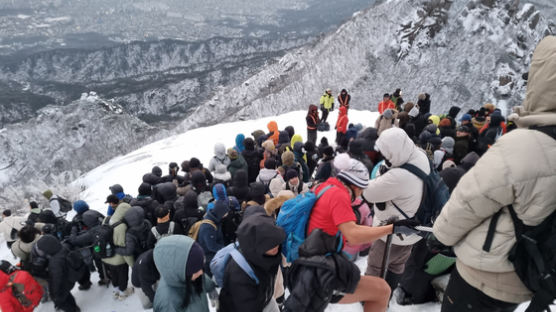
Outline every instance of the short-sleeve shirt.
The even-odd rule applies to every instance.
[[[352,221],[356,221],[356,217],[351,206],[351,199],[349,193],[345,188],[345,186],[336,178],[332,177],[320,185],[314,190],[317,195],[322,189],[328,185],[333,185],[333,187],[329,188],[316,203],[312,210],[309,222],[308,231],[309,235],[314,229],[319,228],[329,235],[336,235],[340,224]]]

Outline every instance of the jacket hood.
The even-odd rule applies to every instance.
[[[475,152],[470,152],[461,160],[460,165],[465,171],[467,171],[473,167],[479,159],[481,157]]]
[[[247,171],[243,170],[244,169],[240,169],[236,171],[234,176],[233,177],[233,186],[238,187],[248,187],[248,176]]]
[[[159,202],[163,203],[167,201],[174,200],[177,198],[177,189],[176,185],[171,182],[166,182],[156,185],[153,189],[153,193],[155,194],[155,198],[160,201]]]
[[[245,150],[250,151],[254,151],[255,149],[255,141],[251,138],[246,138],[243,142],[243,144],[245,148]]]
[[[504,117],[502,115],[498,114],[493,114],[490,116],[491,120],[489,124],[489,128],[493,128],[500,127],[500,124],[505,121]],[[556,114],[556,111],[555,112]]]
[[[537,45],[532,58],[528,77],[526,97],[522,107],[513,108],[519,116],[515,123],[520,127],[528,127],[532,125],[556,125],[556,86],[556,36],[547,36]]]
[[[235,139],[235,146],[239,153],[240,153],[245,149],[243,141],[245,140],[245,135],[241,134],[238,134]]]
[[[87,210],[89,211],[84,212],[82,218],[83,223],[84,223],[89,229],[101,224],[102,220],[102,215],[96,211],[91,210]]]
[[[364,155],[364,152],[365,140],[361,139],[355,139],[349,143],[349,153],[352,155],[356,155],[361,156],[359,155]]]
[[[220,224],[224,215],[229,212],[229,205],[227,200],[218,200],[214,202],[214,207],[207,212],[206,214],[206,218],[211,220],[215,222],[216,224]]]
[[[347,115],[347,108],[343,106],[342,105],[339,109],[339,114],[340,112],[339,116],[342,116]]]
[[[270,121],[267,125],[267,127],[269,131],[270,132],[274,132],[274,133],[278,132],[278,128],[277,123],[276,121]]]
[[[37,242],[36,244],[38,249],[51,256],[57,254],[63,247],[59,240],[54,236],[52,235],[43,235]]]
[[[258,214],[248,215],[241,223],[236,232],[242,253],[249,262],[258,267],[268,270],[274,266],[279,264],[281,260],[281,253],[274,257],[266,256],[265,252],[281,244],[284,240],[286,236],[284,230],[274,224],[274,219],[270,217],[262,210],[264,214]]]
[[[157,176],[157,177],[161,177],[162,175],[162,169],[160,167],[156,166],[154,166],[151,171],[151,173]]]
[[[438,126],[440,121],[440,117],[436,115],[432,115],[428,117],[428,121],[429,119],[434,125]]]
[[[301,135],[297,134],[296,134],[291,138],[290,145],[292,149],[293,149],[295,145],[295,143],[299,142],[303,143],[303,140]]]
[[[161,182],[161,178],[158,176],[152,173],[147,173],[142,177],[142,181],[151,185],[155,185]]]
[[[304,146],[302,142],[296,142],[293,147],[293,149],[294,153],[300,156],[304,155],[303,154],[303,150]]]
[[[124,219],[125,214],[131,207],[130,205],[124,202],[121,202],[117,207],[114,213],[110,218],[109,224],[113,224]]]
[[[295,130],[293,126],[288,126],[284,129],[287,133],[288,132],[290,138],[292,138],[295,134]]]
[[[199,206],[198,203],[198,196],[196,192],[192,191],[189,191],[185,194],[183,202],[184,204],[184,209],[188,210],[192,209],[193,210],[197,210]]]
[[[219,183],[215,185],[214,185],[212,190],[214,199],[217,200],[227,200],[227,195],[226,188],[223,184]]]
[[[216,157],[222,160],[223,159],[225,159],[226,155],[226,148],[224,144],[220,143],[216,143],[214,147],[214,153]]]
[[[279,134],[278,144],[280,145],[283,144],[288,144],[290,141],[289,133],[286,131],[280,131]]]
[[[390,161],[393,167],[398,167],[408,162],[414,152],[416,152],[416,147],[414,143],[407,135],[405,131],[399,128],[389,128],[391,129],[384,130],[376,142],[376,147],[385,158]]]
[[[461,110],[461,108],[456,106],[452,106],[449,110],[449,111],[448,115],[454,119],[456,119],[457,116]]]
[[[127,210],[124,216],[124,219],[126,223],[129,227],[137,227],[142,225],[143,224],[144,216],[144,210],[139,206],[134,206]]]
[[[183,235],[172,235],[159,240],[154,249],[154,260],[157,268],[161,276],[168,285],[172,287],[183,287],[186,282],[186,265],[191,248],[194,242],[194,240],[187,236]]]

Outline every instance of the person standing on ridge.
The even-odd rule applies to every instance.
[[[317,136],[317,128],[319,123],[318,108],[316,105],[310,105],[308,113],[306,117],[307,129],[307,137],[308,141],[314,143],[312,144],[316,144]]]
[[[321,123],[322,122],[326,122],[328,115],[330,111],[333,111],[334,107],[334,98],[332,95],[332,91],[329,87],[321,97],[320,100],[320,106],[322,113]]]
[[[383,114],[385,110],[390,109],[395,109],[395,105],[390,98],[390,95],[387,93],[386,92],[383,96],[383,100],[378,104],[378,110],[381,115]]]
[[[347,109],[348,111],[351,98],[346,89],[342,89],[339,95],[338,94],[338,99],[340,107],[346,107],[346,111]]]

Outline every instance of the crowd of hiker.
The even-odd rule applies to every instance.
[[[31,200],[27,217],[13,216],[10,210],[3,210],[0,231],[19,263],[15,266],[4,260],[0,265],[0,307],[2,311],[32,311],[40,302],[53,301],[56,311],[72,312],[81,311],[71,291],[76,283],[80,292],[92,288],[91,273],[98,272],[98,287],[111,287],[114,300],[124,301],[136,292],[144,308],[156,311],[209,311],[210,304],[218,311],[322,311],[331,303],[361,303],[366,311],[386,311],[391,298],[403,305],[442,300],[442,311],[514,311],[519,303],[531,300],[529,311],[543,311],[556,297],[555,224],[556,196],[556,37],[546,37],[533,54],[525,102],[507,117],[491,102],[464,112],[455,104],[444,114],[434,114],[433,95],[420,93],[415,102],[403,100],[400,87],[377,103],[379,115],[372,127],[349,123],[351,95],[344,88],[336,98],[326,89],[318,105],[310,105],[306,118],[307,134],[288,126],[282,128],[274,121],[248,135],[238,134],[232,147],[218,141],[207,167],[197,158],[169,163],[166,174],[157,165],[143,175],[136,192],[115,184],[107,189],[105,210],[92,209],[84,200],[69,201],[49,189],[42,194],[47,205]],[[335,144],[318,134],[329,129],[328,120],[336,102],[338,107]],[[366,257],[367,268],[361,273],[354,260]],[[76,213],[70,221],[65,216],[71,209]]]

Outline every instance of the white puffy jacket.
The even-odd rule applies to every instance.
[[[377,226],[384,225],[388,219],[393,218],[404,219],[404,216],[394,207],[393,202],[410,217],[414,216],[420,205],[423,193],[424,185],[423,181],[418,177],[407,170],[399,168],[403,164],[408,163],[416,166],[428,174],[430,173],[430,165],[425,153],[415,145],[413,141],[408,137],[405,131],[399,128],[391,128],[384,131],[376,142],[376,146],[384,157],[391,163],[391,167],[387,172],[373,180],[369,181],[368,187],[364,190],[363,195],[367,201],[374,203],[386,203],[386,209],[380,210],[375,207],[375,215],[373,219],[373,226]],[[412,245],[422,238],[417,235],[412,235],[401,240],[397,235],[393,235],[392,243],[396,245]]]

